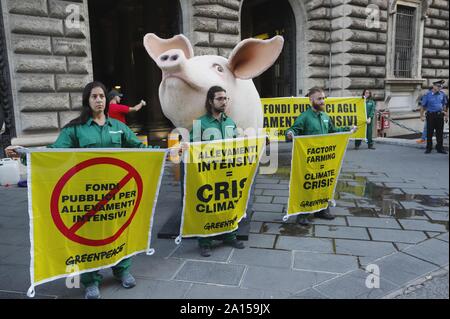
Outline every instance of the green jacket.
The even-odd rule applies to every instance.
[[[63,128],[56,141],[52,144],[47,146],[47,148],[154,148],[152,146],[145,146],[126,125],[119,121],[108,117],[104,126],[100,126],[91,118],[84,124]],[[21,162],[26,166],[26,156],[25,154],[21,156]],[[159,146],[155,146],[155,148],[159,148]]]
[[[367,99],[366,102],[366,112],[367,118],[371,118],[373,120],[375,114],[376,106],[376,102],[372,99]]]
[[[301,114],[295,121],[293,126],[286,130],[286,136],[289,131],[293,132],[294,136],[303,135],[319,135],[331,133],[350,131],[350,127],[335,128],[329,116],[324,112],[314,112],[312,108],[310,108]]]
[[[49,148],[147,148],[125,124],[117,120],[107,117],[105,125],[100,126],[91,118],[84,124],[63,128],[54,144],[46,146]],[[147,147],[152,149],[152,146]]]
[[[222,113],[220,121],[215,118],[209,114],[205,114],[196,120],[201,122],[201,128],[200,132],[195,132],[196,136],[194,136],[194,127],[190,133],[190,140],[191,142],[216,140],[223,139],[235,138],[237,136],[236,129],[237,127],[234,121],[229,117]],[[204,136],[204,131],[209,130],[206,132],[207,136]],[[198,136],[196,135],[201,134]]]

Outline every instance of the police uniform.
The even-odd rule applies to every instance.
[[[431,89],[422,97],[421,104],[424,110],[426,110],[427,141],[426,148],[426,153],[430,153],[432,149],[432,137],[435,130],[436,132],[436,142],[437,140],[436,150],[440,153],[445,153],[443,146],[444,113],[448,103],[448,99],[444,92],[440,91],[434,93]],[[441,81],[432,83],[434,86],[441,87]]]

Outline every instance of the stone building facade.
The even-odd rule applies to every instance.
[[[136,12],[154,12],[153,20],[160,19],[167,28],[158,31],[167,37],[182,31],[191,41],[196,55],[213,54],[228,56],[234,46],[244,37],[252,36],[265,37],[280,33],[287,38],[284,54],[264,78],[255,80],[262,96],[304,95],[310,87],[317,85],[325,87],[329,96],[359,96],[364,88],[372,89],[380,109],[389,109],[392,117],[411,127],[422,130],[417,111],[419,98],[434,80],[444,79],[448,84],[449,50],[449,0],[189,0],[173,0],[169,9],[158,11],[162,1],[126,0],[110,0],[107,5],[118,9],[107,14],[121,14],[120,25],[129,25],[130,38],[122,39],[117,51],[123,43],[133,42],[130,50],[137,72],[143,68],[149,75],[119,73],[123,76],[139,76],[152,85],[152,95],[149,99],[154,105],[149,113],[161,113],[157,96],[158,70],[147,61],[144,67],[139,66],[139,56],[145,56],[145,50],[138,40],[147,32],[159,32],[148,22],[133,22]],[[14,144],[25,145],[44,145],[53,141],[61,127],[78,114],[81,103],[81,91],[85,84],[94,78],[107,81],[112,67],[108,66],[99,71],[102,60],[102,51],[98,38],[98,31],[102,24],[97,21],[102,12],[101,0],[1,0],[0,35],[1,103],[0,108]],[[391,125],[388,135],[398,135],[411,133]],[[160,116],[149,114],[147,120],[161,123]],[[164,17],[170,10],[179,12],[175,17]],[[154,125],[148,125],[150,131],[159,132]],[[167,123],[155,125],[165,126],[164,132],[168,131]],[[145,88],[134,95],[145,94]],[[137,5],[140,11],[132,11]]]
[[[89,26],[86,18],[87,6],[83,1],[73,2],[80,10],[80,15],[84,21],[80,21],[80,28],[69,28],[65,21],[67,15],[66,8],[69,3],[53,0],[49,1],[45,0],[19,1],[2,0],[1,5],[2,10],[5,41],[7,54],[2,57],[7,59],[9,68],[11,99],[3,107],[8,115],[14,119],[11,134],[15,143],[22,145],[44,145],[53,142],[59,129],[79,113],[81,102],[81,92],[85,84],[92,79],[92,65],[90,57]]]

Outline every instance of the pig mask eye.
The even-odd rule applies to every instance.
[[[224,68],[220,65],[218,64],[214,64],[213,66],[219,73],[223,73],[224,72]]]

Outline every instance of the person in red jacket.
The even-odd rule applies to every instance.
[[[143,100],[138,104],[133,107],[129,107],[125,105],[120,104],[121,99],[124,95],[115,90],[111,90],[108,94],[109,104],[109,114],[108,112],[109,117],[116,119],[120,121],[126,125],[126,115],[130,112],[135,112],[139,111],[142,107],[146,105],[146,102]]]

